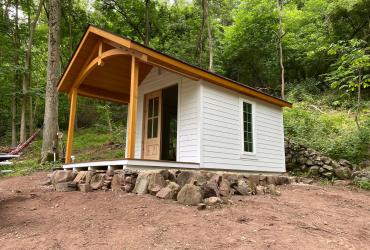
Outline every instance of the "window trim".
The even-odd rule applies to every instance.
[[[255,156],[256,154],[256,147],[257,149],[256,140],[256,135],[255,116],[255,106],[256,106],[255,102],[249,100],[244,98],[240,97],[240,128],[241,142],[241,146],[240,150],[241,152],[241,156]],[[243,113],[244,115],[243,104],[246,103],[251,104],[252,108],[252,140],[253,150],[252,152],[246,151],[244,149],[244,120]]]

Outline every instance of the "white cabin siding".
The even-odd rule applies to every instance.
[[[201,167],[217,169],[227,169],[272,172],[285,172],[284,137],[282,110],[280,107],[246,96],[241,95],[237,93],[204,81],[201,88],[201,153]],[[242,116],[241,99],[252,102],[254,109],[254,140],[255,154],[247,154],[242,152]]]
[[[174,73],[159,69],[154,67],[140,85],[138,91],[138,105],[136,131],[135,158],[140,159],[142,150],[143,109],[144,95],[148,93],[168,87],[177,84],[179,93],[178,100],[177,143],[177,161],[200,163],[199,128],[199,109],[200,97],[199,93],[200,85],[199,81],[193,81]]]

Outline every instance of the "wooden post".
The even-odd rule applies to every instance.
[[[77,104],[77,88],[72,88],[71,92],[70,93],[70,107],[69,122],[67,139],[66,148],[65,163],[67,164],[71,163],[71,158],[73,142],[74,132],[75,119]]]
[[[135,155],[135,140],[136,128],[137,106],[138,85],[138,81],[139,65],[134,56],[132,56],[131,71],[130,97],[129,110],[128,115],[129,123],[127,137],[128,135],[127,148],[127,158],[132,159],[134,159]]]

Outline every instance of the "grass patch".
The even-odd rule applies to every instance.
[[[80,129],[76,131],[73,146],[73,154],[76,158],[76,162],[103,160],[121,159],[124,158],[124,136],[122,132],[125,129],[121,127],[116,127],[112,133],[94,128],[84,129]],[[50,170],[54,167],[59,167],[63,164],[61,162],[53,163],[40,164],[40,158],[42,143],[42,139],[40,135],[23,153],[19,159],[12,161],[14,165],[6,166],[1,166],[0,170],[14,170],[14,173],[5,174],[8,176],[17,176],[28,175],[36,171],[45,171]],[[115,147],[110,144],[117,144],[122,145],[119,147]],[[66,141],[64,140],[64,145],[66,145]],[[64,139],[66,139],[65,135]]]
[[[370,181],[366,180],[360,180],[355,182],[355,186],[359,187],[358,188],[370,191]]]

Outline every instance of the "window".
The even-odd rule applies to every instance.
[[[254,138],[253,133],[253,113],[252,104],[247,102],[243,101],[243,111],[242,109],[243,117],[243,148],[244,152],[248,152],[253,153],[254,151],[254,147],[253,142]]]
[[[159,101],[159,97],[157,97],[149,99],[148,108],[148,116],[147,127],[148,125],[147,134],[147,138],[156,138],[158,134],[158,121]]]

